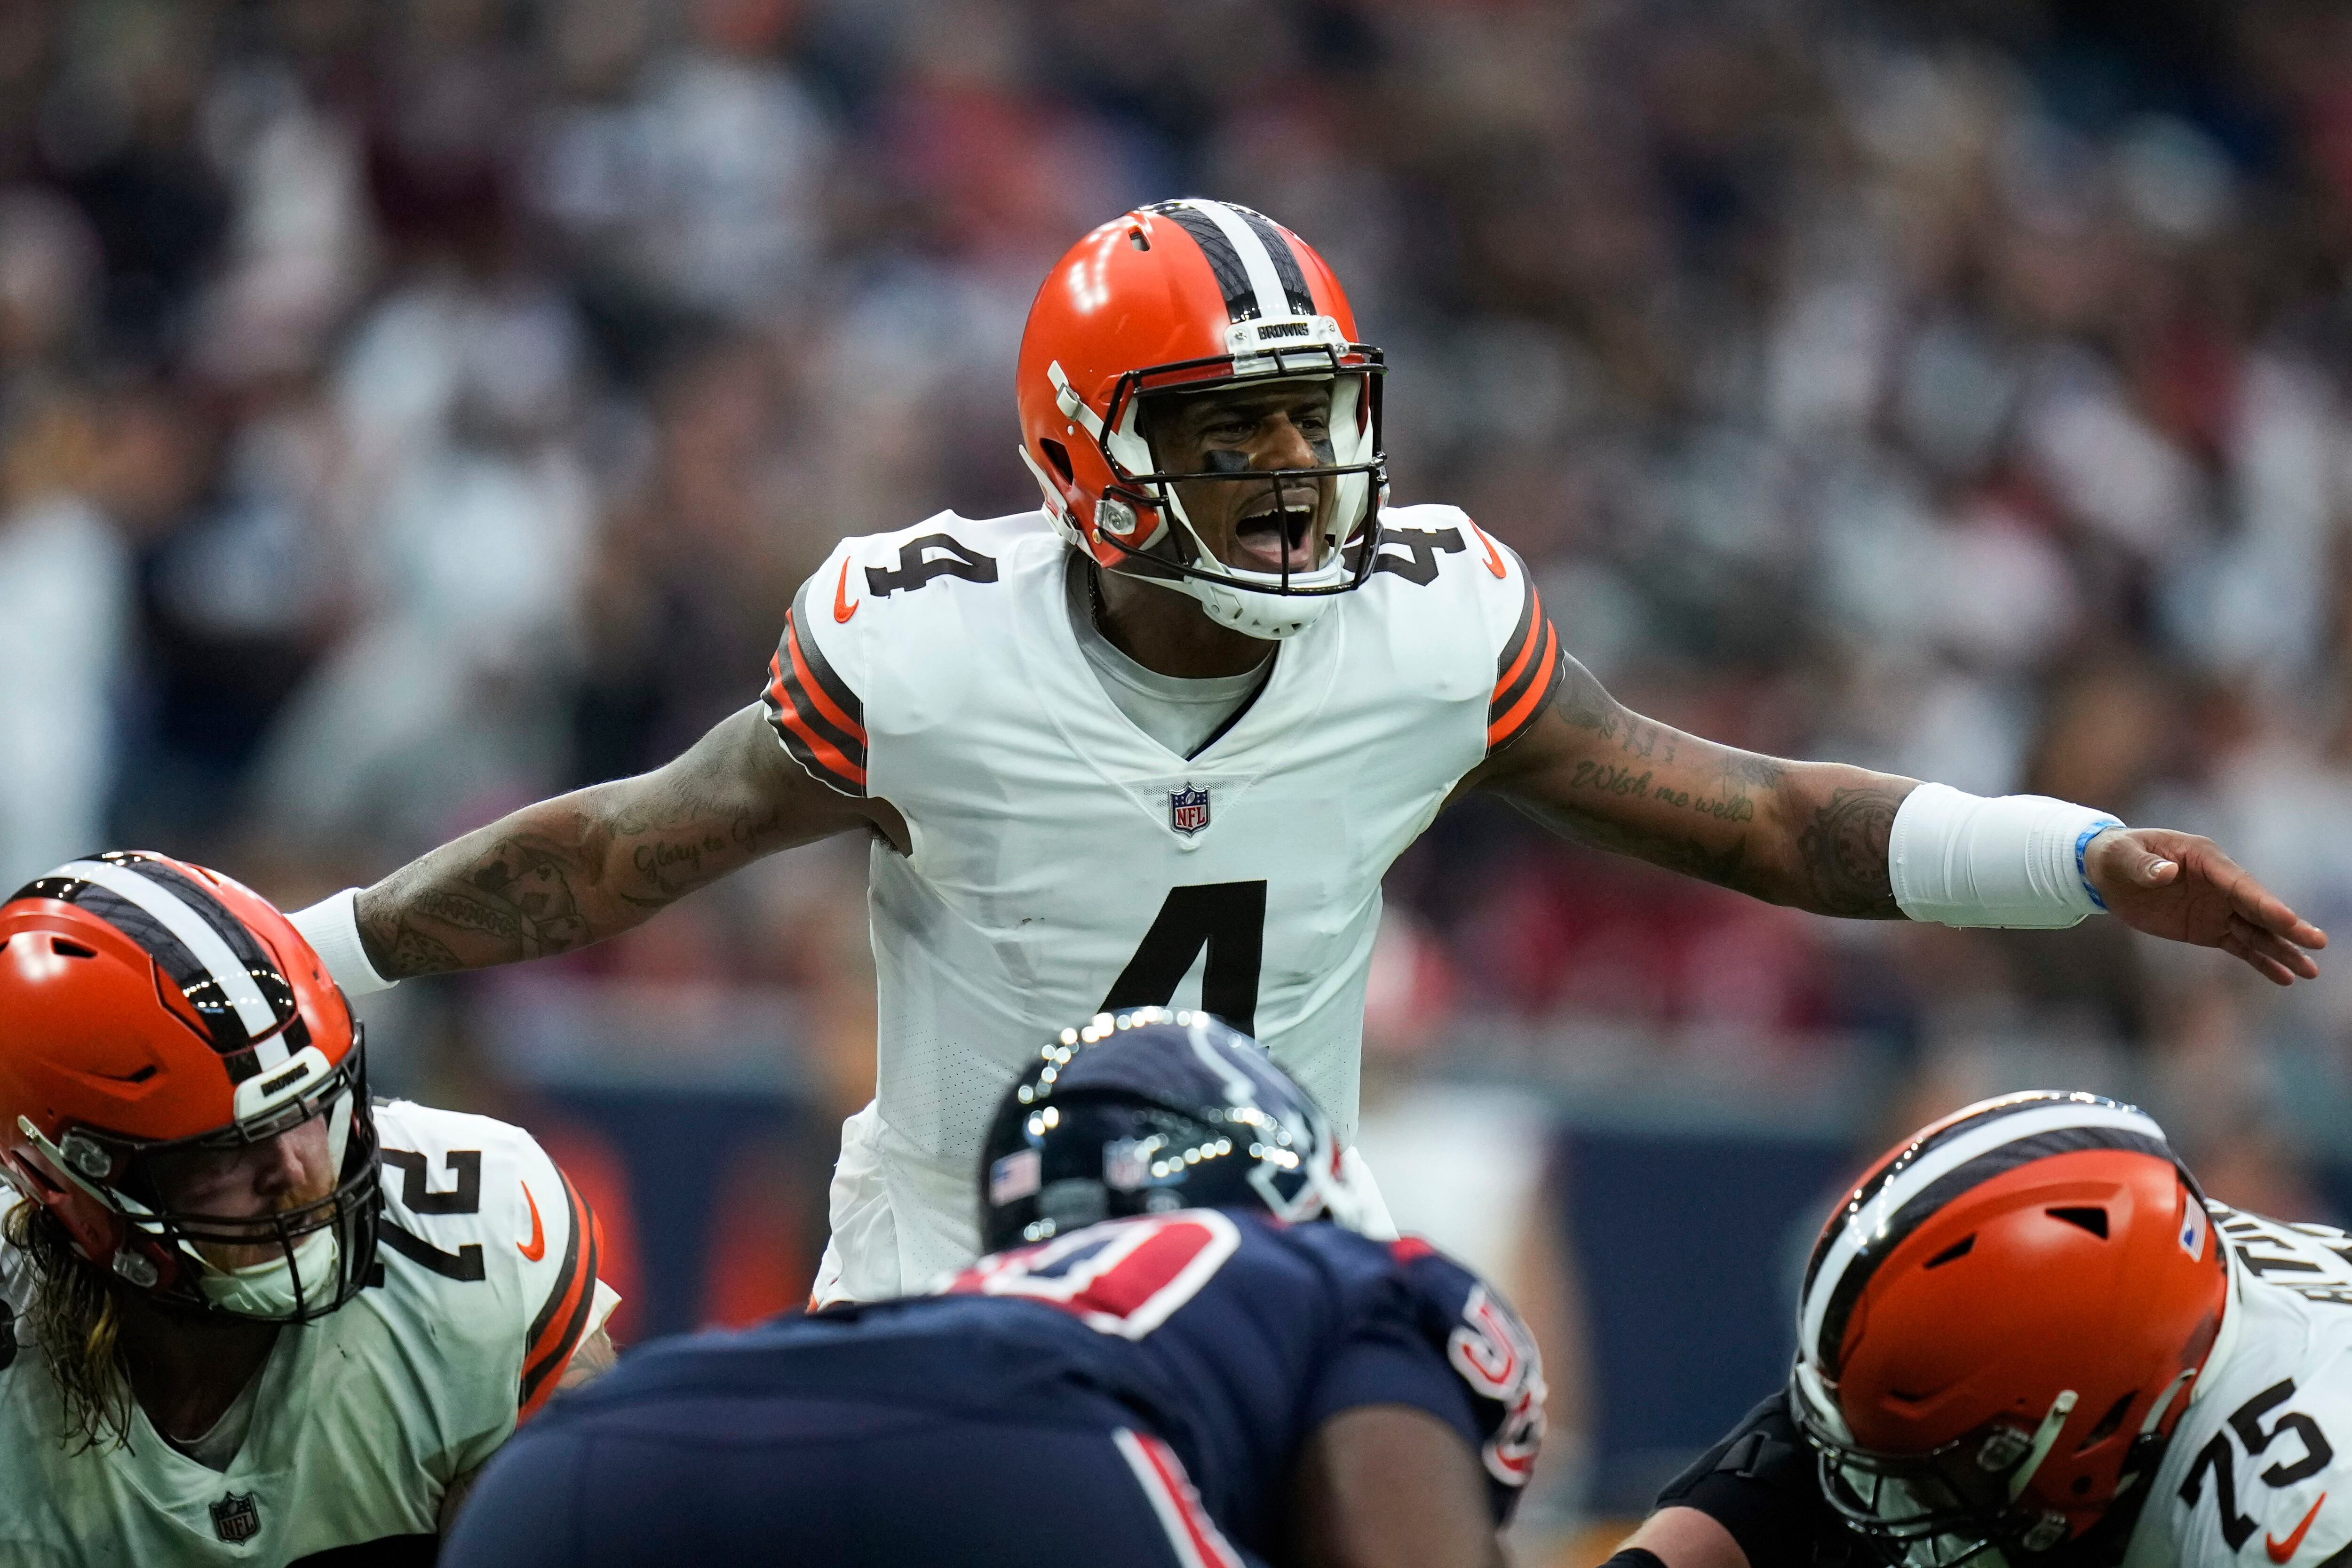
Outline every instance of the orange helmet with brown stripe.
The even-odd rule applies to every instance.
[[[269,902],[226,877],[155,854],[117,851],[66,865],[26,886],[0,908],[0,1178],[61,1222],[79,1254],[134,1289],[186,1310],[299,1321],[334,1310],[364,1284],[375,1258],[378,1149],[365,1087],[362,1036],[343,996],[301,936]],[[335,1184],[325,1196],[258,1217],[180,1212],[157,1182],[156,1163],[181,1154],[238,1150],[275,1137],[322,1117]],[[275,1260],[230,1269],[214,1266],[198,1249],[208,1246],[243,1256],[260,1249]]]
[[[1790,1384],[1790,1413],[1821,1458],[1822,1492],[1853,1529],[1886,1542],[1895,1562],[1940,1568],[1996,1547],[2016,1561],[2079,1539],[2149,1479],[2219,1332],[2229,1294],[2227,1265],[2200,1191],[2153,1120],[2138,1110],[2092,1095],[2036,1092],[1979,1103],[1929,1126],[1883,1157],[1832,1216],[1812,1254],[1799,1307],[1799,1352]]]
[[[1360,586],[1373,567],[1385,475],[1381,421],[1381,351],[1356,341],[1354,312],[1329,266],[1305,240],[1257,213],[1231,204],[1191,197],[1134,209],[1082,237],[1049,273],[1027,316],[1016,376],[1024,460],[1044,489],[1047,513],[1099,566],[1141,574],[1196,597],[1213,618],[1259,637],[1286,637],[1313,622],[1334,596]],[[1142,400],[1154,395],[1312,379],[1332,385],[1328,431],[1314,468],[1255,471],[1239,464],[1181,473],[1163,470],[1138,421]],[[1271,573],[1235,567],[1215,557],[1194,529],[1173,486],[1181,480],[1265,484],[1279,497],[1284,481],[1328,481],[1321,551],[1312,570]]]

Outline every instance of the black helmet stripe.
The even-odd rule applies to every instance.
[[[1850,1215],[1874,1201],[1887,1184],[1917,1166],[1919,1163],[1960,1136],[1974,1134],[2000,1119],[2064,1102],[2063,1096],[2027,1093],[1994,1102],[1973,1114],[1960,1117],[1941,1126],[1891,1158],[1859,1186],[1848,1199],[1843,1211]],[[1819,1238],[1808,1264],[1801,1294],[1808,1297],[1837,1231],[1832,1229]],[[2102,1105],[2115,1102],[2098,1100]]]
[[[232,1078],[241,1078],[283,1062],[288,1051],[282,1027],[295,1016],[290,987],[267,951],[211,891],[176,869],[147,858],[111,856],[70,863],[28,887],[23,895],[55,898],[76,904],[115,926],[153,957],[205,1019],[212,1044],[228,1058]]]
[[[79,879],[53,875],[39,879],[20,890],[15,897],[47,899],[71,903],[114,926],[153,958],[172,982],[184,991],[211,982],[210,971],[169,928],[140,906],[112,891]],[[228,1021],[241,1049],[245,1041],[242,1023],[232,1016]]]
[[[1800,1348],[1829,1379],[1836,1378],[1844,1331],[1864,1290],[1888,1257],[1928,1218],[1975,1187],[2035,1160],[2089,1150],[2107,1149],[2144,1153],[2170,1162],[2174,1158],[2157,1124],[2137,1110],[2088,1097],[2043,1097],[2000,1106],[1956,1123],[1906,1152],[1845,1207],[1817,1246],[1800,1301]],[[1936,1149],[1949,1150],[1957,1134],[1979,1134],[2022,1111],[2042,1112],[2016,1125],[2014,1137],[2000,1138],[1953,1163],[1927,1159]],[[1854,1223],[1869,1209],[1878,1210],[1865,1235],[1854,1235]]]
[[[1255,318],[1262,314],[1255,290],[1238,252],[1214,221],[1186,202],[1166,202],[1142,210],[1172,220],[1189,235],[1203,253],[1224,299],[1230,321],[1236,322]]]
[[[1189,198],[1158,204],[1140,210],[1172,220],[1192,238],[1206,258],[1225,301],[1230,322],[1313,313],[1312,302],[1297,258],[1270,221],[1256,214],[1223,203]]]
[[[1302,269],[1284,234],[1272,221],[1257,212],[1234,204],[1224,204],[1265,246],[1284,292],[1290,314],[1307,317],[1316,313],[1312,297]]]
[[[151,880],[163,883],[211,926],[247,971],[283,978],[274,956],[245,922],[226,906],[210,888],[166,861],[143,858],[123,860]]]

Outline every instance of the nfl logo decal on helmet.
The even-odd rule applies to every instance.
[[[240,1545],[259,1534],[260,1525],[256,1495],[230,1493],[210,1505],[210,1515],[216,1535],[223,1542]]]
[[[1210,791],[1206,788],[1195,788],[1189,784],[1170,794],[1171,826],[1176,832],[1188,837],[1197,835],[1210,825],[1211,816]]]

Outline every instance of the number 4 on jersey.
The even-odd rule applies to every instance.
[[[1244,1034],[1255,1033],[1255,1010],[1261,975],[1267,883],[1261,880],[1174,887],[1171,890],[1148,932],[1098,1009],[1106,1012],[1138,1006],[1167,1005],[1204,946],[1207,950],[1200,1007]]]

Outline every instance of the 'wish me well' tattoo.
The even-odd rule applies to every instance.
[[[1556,799],[1559,826],[1578,837],[1759,896],[1827,914],[1867,918],[1899,918],[1886,874],[1887,839],[1908,784],[1832,764],[1796,763],[1704,741],[1641,717],[1618,704],[1584,668],[1571,660],[1553,708],[1568,723],[1612,743],[1604,755],[1578,757],[1556,783],[1592,804],[1581,808]],[[1627,819],[1614,804],[1637,799],[1690,813],[1686,828],[1653,816]],[[1760,837],[1745,832],[1727,842],[1718,826],[1769,822]]]
[[[1568,786],[1621,797],[1654,800],[1722,822],[1745,823],[1757,816],[1756,795],[1779,787],[1789,767],[1779,760],[1686,736],[1670,727],[1639,717],[1617,703],[1582,665],[1571,661],[1554,707],[1570,723],[1614,742],[1623,763],[1585,759],[1574,763]],[[1675,784],[1660,778],[1657,771],[1679,762],[1683,763]],[[1694,788],[1690,776],[1712,763],[1713,778]]]

